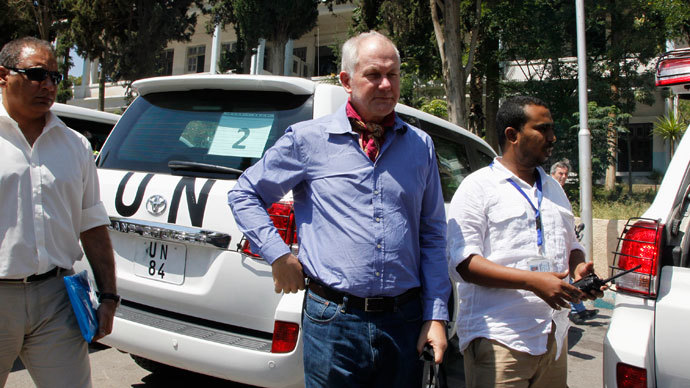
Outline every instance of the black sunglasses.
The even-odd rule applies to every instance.
[[[63,76],[59,72],[55,71],[49,71],[45,69],[39,67],[22,69],[12,67],[4,66],[8,69],[16,72],[25,74],[27,78],[32,81],[42,82],[48,77],[50,77],[52,82],[57,86],[62,80]]]

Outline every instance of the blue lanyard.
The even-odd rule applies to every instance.
[[[523,190],[510,178],[507,179],[518,191],[528,202],[535,212],[536,223],[537,237],[537,243],[540,247],[543,243],[543,234],[541,217],[540,210],[541,205],[543,197],[541,177],[537,170],[536,183],[538,203],[536,208],[531,200]]]

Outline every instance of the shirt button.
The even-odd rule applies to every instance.
[[[378,217],[376,217],[375,220],[376,222],[380,222],[380,218]]]
[[[375,195],[378,195],[379,193],[378,189],[377,191],[376,189],[374,192]]]
[[[377,249],[381,249],[381,244],[377,244],[376,248],[377,246]]]
[[[380,274],[377,270],[377,272],[375,272],[375,276],[378,277],[380,276]]]

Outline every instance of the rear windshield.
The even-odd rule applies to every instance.
[[[101,152],[98,163],[100,168],[162,173],[172,173],[169,162],[193,162],[244,170],[260,159],[265,151],[272,146],[289,125],[312,118],[312,95],[300,96],[279,92],[206,90],[156,93],[137,98],[127,110]],[[181,175],[223,177],[219,172],[175,171]]]

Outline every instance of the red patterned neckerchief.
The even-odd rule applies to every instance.
[[[361,117],[356,111],[349,100],[346,107],[346,114],[351,124],[353,130],[360,135],[360,144],[363,150],[372,161],[375,161],[381,146],[385,139],[385,129],[393,126],[395,121],[395,113],[393,112],[386,116],[380,124],[374,123],[365,123]]]

